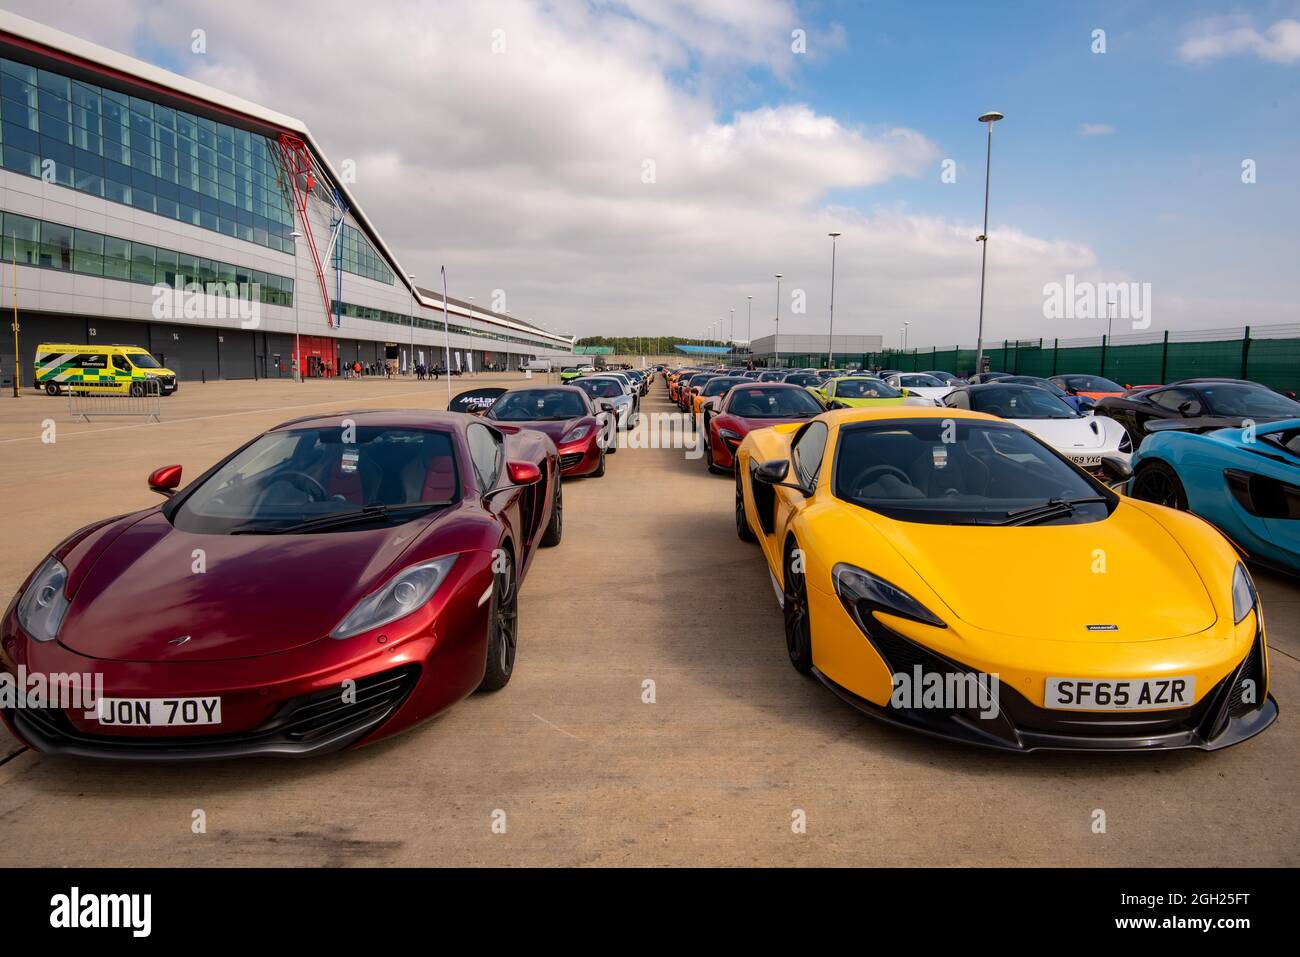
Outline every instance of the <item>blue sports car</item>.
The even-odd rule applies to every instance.
[[[1300,417],[1244,428],[1228,428],[1207,432],[1161,431],[1148,436],[1132,459],[1131,496],[1191,512],[1214,524],[1255,562],[1300,576]]]

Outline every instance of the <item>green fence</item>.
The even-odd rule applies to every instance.
[[[1043,339],[995,342],[985,346],[985,357],[989,370],[1045,377],[1057,374],[1101,374],[1123,385],[1160,384],[1193,377],[1220,376],[1255,380],[1272,388],[1300,392],[1300,324],[1260,328],[1160,334],[1084,340]],[[976,350],[972,348],[938,346],[907,350],[888,350],[863,356],[836,356],[836,365],[852,364],[909,371],[941,370],[963,375],[975,372]]]

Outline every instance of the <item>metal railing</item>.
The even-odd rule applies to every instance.
[[[68,386],[69,415],[74,419],[81,419],[88,422],[94,417],[131,416],[144,417],[160,423],[161,411],[161,383],[155,379],[151,378],[132,382],[129,392],[107,394],[89,388],[75,385]]]

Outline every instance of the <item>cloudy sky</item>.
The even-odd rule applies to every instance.
[[[836,2],[832,0],[493,0],[272,3],[261,0],[6,0],[12,10],[305,120],[334,162],[356,160],[355,194],[408,269],[429,285],[446,264],[453,294],[485,303],[500,288],[512,313],[569,333],[697,335],[735,309],[735,337],[747,337],[747,296],[752,296],[752,336],[771,333],[780,271],[782,332],[818,332],[826,329],[832,231],[838,231],[836,331],[881,334],[893,345],[908,321],[910,345],[974,343],[978,297],[985,138],[980,112],[1005,112],[994,132],[986,329],[987,337],[1081,337],[1103,332],[1104,319],[1044,318],[1044,284],[1075,281],[1151,283],[1151,330],[1255,326],[1300,321],[1300,1],[1223,4],[1132,0],[1094,3]],[[190,52],[195,29],[206,31],[206,53]]]

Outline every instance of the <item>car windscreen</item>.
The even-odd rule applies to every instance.
[[[1041,388],[1059,397],[1067,395],[1064,391],[1048,380],[1030,376],[1013,376],[998,380],[999,384],[1013,384],[1031,386]]]
[[[151,354],[143,353],[127,353],[125,354],[132,364],[138,368],[147,369],[154,369],[163,367]]]
[[[1300,404],[1263,386],[1240,383],[1216,383],[1199,386],[1200,391],[1207,401],[1213,415],[1254,418],[1269,418],[1300,417]]]
[[[406,507],[384,521],[405,521],[459,498],[456,463],[452,436],[445,431],[377,426],[340,426],[272,432],[259,437],[186,494],[170,517],[177,528],[189,532],[214,534],[273,532],[311,520],[355,512]]]
[[[902,393],[886,384],[879,379],[864,379],[841,380],[835,384],[834,398],[900,398]]]
[[[1070,419],[1080,417],[1069,405],[1053,394],[1035,386],[1025,385],[1004,385],[1001,379],[997,384],[970,389],[969,396],[972,410],[1008,419]]]
[[[708,381],[702,391],[702,395],[708,397],[721,395],[737,384],[746,380],[740,377],[722,376]]]
[[[921,373],[907,374],[899,376],[899,383],[902,387],[911,388],[915,387],[924,388],[943,387],[944,383],[940,380],[932,376]]]
[[[1029,433],[1017,427],[988,422],[934,418],[846,427],[840,430],[833,481],[835,496],[895,519],[936,524],[1007,524],[1094,521],[1106,517],[1118,499],[1058,456]]]
[[[487,414],[490,419],[508,422],[568,419],[587,415],[587,408],[580,393],[565,389],[526,389],[507,393],[497,400]]]
[[[821,404],[807,391],[800,389],[749,386],[742,389],[736,389],[731,395],[726,411],[738,417],[759,419],[770,418],[803,418],[820,414],[823,410]]]
[[[759,381],[769,382],[767,381],[780,381],[787,373],[775,371],[768,371],[760,373],[759,377]]]
[[[1070,388],[1077,392],[1108,392],[1121,393],[1125,391],[1123,387],[1109,379],[1099,376],[1077,375],[1067,375],[1062,378]]]
[[[805,387],[810,386],[816,386],[820,385],[822,380],[814,373],[794,373],[786,376],[782,381],[787,383]]]
[[[688,387],[692,388],[696,386],[702,386],[710,379],[714,378],[717,374],[715,373],[697,373],[687,380]]]
[[[623,389],[617,381],[606,379],[578,379],[573,383],[594,398],[610,398],[619,396],[623,394]]]

